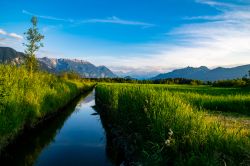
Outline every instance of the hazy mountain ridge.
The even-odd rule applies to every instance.
[[[82,76],[84,77],[99,78],[112,77],[116,77],[116,75],[110,70],[106,67],[104,66],[100,66],[96,67],[96,66],[87,61],[74,59],[67,59],[59,58],[61,59],[42,57],[44,58],[38,58],[39,63],[42,70],[46,70],[46,71],[54,73],[58,73],[66,71],[73,71],[78,73]],[[11,48],[7,47],[0,47],[0,63],[8,64],[19,65],[23,63],[25,58],[25,54],[20,52],[18,52]]]
[[[21,52],[18,52],[11,48],[7,47],[0,47],[0,63],[8,64],[19,65],[23,63],[25,58],[25,54]]]
[[[223,80],[232,79],[241,78],[248,74],[248,72],[250,69],[250,65],[241,65],[243,66],[239,66],[231,68],[226,68],[220,67],[213,69],[208,69],[207,67],[203,66],[197,68],[193,67],[188,67],[181,69],[173,70],[172,72],[160,74],[150,79],[152,79],[153,80],[171,78],[180,78],[193,79],[206,81],[210,81]]]
[[[132,79],[146,80],[151,78],[156,75],[160,73],[161,72],[153,71],[147,71],[143,70],[145,71],[138,70],[140,71],[136,70],[134,71],[125,72],[119,71],[115,72],[115,74],[119,76],[124,78],[129,77],[134,78]]]

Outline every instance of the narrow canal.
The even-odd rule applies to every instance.
[[[109,160],[106,148],[106,136],[99,116],[92,107],[95,105],[94,95],[94,91],[89,94],[78,99],[63,110],[56,116],[48,120],[34,129],[25,133],[12,144],[1,156],[0,165],[26,165],[49,166],[54,166],[58,165],[62,166],[66,165],[83,166],[83,165],[90,166],[109,166],[113,165]]]

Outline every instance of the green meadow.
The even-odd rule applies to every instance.
[[[68,103],[82,92],[84,91],[91,90],[94,84],[84,82],[79,79],[69,79],[64,77],[60,78],[57,76],[39,71],[35,72],[28,72],[26,68],[22,67],[18,67],[7,65],[0,65],[0,151],[27,127],[33,127],[40,122],[47,118],[51,115],[59,111]]]
[[[105,114],[108,123],[113,125],[126,140],[132,152],[134,163],[145,165],[248,165],[250,160],[250,95],[250,88],[222,88],[207,86],[177,85],[150,85],[128,84],[109,84],[99,83],[96,88],[96,104],[101,110],[100,114]]]

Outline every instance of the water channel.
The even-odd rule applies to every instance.
[[[94,91],[75,100],[54,117],[46,121],[35,128],[23,134],[11,145],[6,149],[8,150],[1,155],[0,165],[16,165],[21,166],[25,165],[48,166],[54,166],[58,165],[62,166],[66,165],[83,166],[109,166],[113,165],[109,158],[106,142],[106,135],[99,116],[93,108],[95,104],[94,95]]]

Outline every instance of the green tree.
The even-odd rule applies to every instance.
[[[32,26],[32,27],[28,29],[28,31],[24,33],[26,37],[27,43],[24,43],[25,48],[26,46],[25,52],[26,56],[27,56],[25,61],[25,65],[27,69],[31,72],[38,70],[39,65],[35,55],[36,51],[38,51],[40,47],[43,47],[43,43],[40,41],[45,38],[44,37],[43,35],[39,33],[37,25],[38,22],[37,17],[33,16],[31,20]]]

